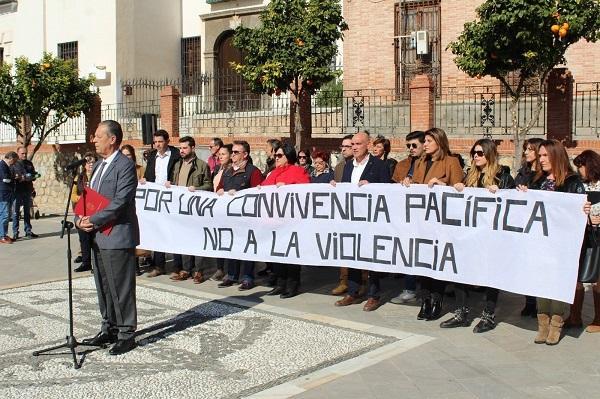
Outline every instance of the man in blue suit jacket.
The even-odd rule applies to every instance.
[[[135,248],[139,243],[139,229],[135,205],[135,194],[137,186],[137,177],[135,164],[118,150],[124,136],[120,124],[114,121],[108,120],[99,124],[93,140],[97,153],[102,160],[95,164],[89,186],[111,201],[107,207],[91,216],[76,218],[75,227],[94,234],[93,247],[95,264],[94,274],[102,320],[101,332],[88,342],[92,344],[116,343],[108,353],[115,355],[126,353],[135,347],[134,335],[137,327],[137,321],[135,273]],[[113,226],[110,234],[106,235],[100,230],[107,225]]]
[[[352,141],[353,160],[346,162],[343,173],[342,182],[357,184],[359,186],[370,183],[391,183],[389,169],[384,161],[369,154],[370,137],[368,131],[359,132],[353,136]],[[334,304],[337,306],[346,306],[363,302],[358,293],[361,281],[362,270],[350,268],[348,272],[348,291],[346,296]],[[367,302],[362,309],[365,311],[372,311],[376,309],[380,306],[380,286],[379,281],[380,275],[376,272],[369,271],[368,295],[369,297]]]

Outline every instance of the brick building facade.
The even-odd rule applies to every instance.
[[[449,43],[456,39],[463,29],[464,23],[475,20],[475,9],[483,0],[383,0],[375,2],[368,1],[344,0],[344,16],[349,26],[344,38],[344,89],[351,90],[381,88],[395,88],[406,91],[410,77],[419,67],[406,58],[415,57],[407,49],[409,38],[397,38],[413,30],[429,30],[429,40],[435,53],[425,66],[434,65],[434,80],[438,80],[442,87],[457,87],[493,83],[493,80],[476,80],[468,77],[455,66],[451,52],[445,50]],[[578,82],[593,82],[600,81],[600,66],[595,61],[600,55],[600,45],[582,41],[572,46],[567,53],[567,66]]]

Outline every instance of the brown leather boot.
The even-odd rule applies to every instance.
[[[549,327],[550,319],[549,315],[542,313],[537,313],[538,325],[538,329],[537,334],[534,340],[535,344],[545,344],[549,333]]]
[[[587,332],[592,333],[600,333],[600,287],[594,287],[593,291],[594,307],[595,315],[594,319],[590,325],[586,329]]]
[[[564,320],[564,328],[583,328],[582,313],[582,309],[584,298],[585,292],[583,287],[577,287],[575,294],[574,301],[570,308],[570,313],[567,319]]]
[[[334,288],[331,292],[332,295],[341,295],[347,292],[348,288],[348,268],[342,267],[344,268],[340,268],[340,281],[337,287]]]
[[[549,328],[549,332],[546,341],[546,345],[557,345],[560,340],[563,327],[564,323],[563,317],[560,315],[552,315],[550,322]]]

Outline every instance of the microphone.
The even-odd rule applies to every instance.
[[[73,170],[85,164],[87,161],[84,157],[83,159],[77,160],[72,162],[65,167],[65,170],[68,171]]]

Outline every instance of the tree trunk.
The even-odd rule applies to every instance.
[[[294,127],[295,147],[297,152],[301,151],[305,146],[303,134],[304,133],[301,118],[301,105],[299,99],[300,98],[296,98],[293,103],[294,111]]]
[[[513,173],[516,173],[519,168],[520,168],[522,156],[522,150],[523,144],[525,139],[521,132],[519,128],[518,113],[518,109],[520,100],[520,96],[511,97],[511,101],[510,110],[512,123],[511,124],[511,129],[513,133],[514,152],[513,167]]]

